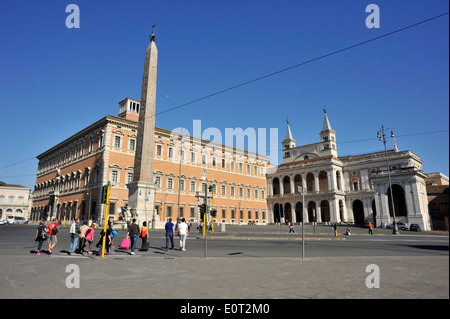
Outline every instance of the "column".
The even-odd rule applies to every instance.
[[[337,189],[336,184],[336,177],[335,179],[336,172],[332,169],[331,168],[330,175],[328,182],[328,189],[331,191],[333,191]]]
[[[321,222],[322,222],[321,215],[321,209],[320,202],[322,201],[318,200],[320,201],[316,201],[316,218],[318,223]]]
[[[290,205],[291,203],[291,218],[292,222],[294,222],[295,224],[296,220],[295,204],[295,200],[293,204],[291,201]]]

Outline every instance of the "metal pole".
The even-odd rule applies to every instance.
[[[393,195],[391,178],[390,171],[390,169],[387,154],[386,142],[384,126],[382,124],[382,131],[381,129],[382,135],[382,140],[384,144],[385,152],[385,159],[387,167],[389,184],[390,191],[391,197],[391,201],[393,217],[393,234],[396,235],[399,233],[398,230],[396,221],[395,216],[395,209]]]
[[[305,222],[304,216],[305,204],[304,206],[305,200],[305,190],[303,186],[302,188],[302,259],[304,259],[304,250],[305,252],[304,243],[305,242],[304,235],[304,220]]]
[[[178,195],[177,208],[178,206],[177,220],[181,219],[180,218],[180,195],[181,189],[180,185],[181,177],[181,171],[182,159],[181,154],[183,145],[183,141],[182,136],[180,136],[180,140],[181,140],[180,144],[179,155],[179,166],[178,185]]]
[[[205,229],[207,226],[207,214],[208,210],[207,199],[207,195],[208,187],[206,184],[205,191],[205,206],[204,219],[204,223],[203,227],[205,240],[204,251],[204,257],[206,260],[207,256],[207,231],[205,231]]]
[[[102,251],[101,256],[102,260],[104,258],[106,241],[107,233],[107,223],[109,207],[109,200],[111,184],[109,180],[107,186],[107,193],[105,207],[104,234],[102,244]]]

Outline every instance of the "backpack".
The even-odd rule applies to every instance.
[[[118,232],[116,230],[112,230],[111,234],[113,238],[116,238],[118,236]]]
[[[51,235],[56,235],[58,233],[58,229],[56,225],[55,224],[51,231]]]
[[[47,239],[47,235],[45,231],[45,227],[38,236],[37,240],[45,240]]]

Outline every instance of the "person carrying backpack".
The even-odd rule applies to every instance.
[[[52,254],[52,250],[55,246],[57,243],[57,235],[59,228],[56,218],[53,218],[52,223],[51,223],[47,226],[46,231],[49,235],[48,250],[49,254]]]
[[[38,246],[37,250],[36,255],[41,255],[41,253],[40,251],[42,247],[43,243],[47,238],[48,237],[45,231],[45,222],[44,220],[40,220],[39,222],[39,226],[38,226],[35,238],[35,242],[36,240],[38,242]]]

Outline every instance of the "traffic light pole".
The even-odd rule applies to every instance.
[[[203,234],[205,239],[204,242],[205,242],[204,247],[204,257],[206,260],[207,256],[207,231],[205,231],[205,230],[207,226],[207,211],[208,213],[207,197],[208,187],[205,187],[205,199],[204,197],[205,203],[204,221],[203,230]]]
[[[213,197],[214,191],[213,192],[214,187],[213,185],[211,195],[212,200],[211,203],[211,232],[214,233],[214,217],[213,213],[214,207],[214,201]]]
[[[104,258],[105,248],[107,233],[107,224],[108,216],[109,204],[109,200],[111,184],[109,181],[108,184],[106,187],[106,198],[104,199],[105,201],[105,209],[104,228],[104,232],[102,244],[102,251],[101,256],[102,260]],[[102,195],[102,200],[104,197],[102,193]]]

